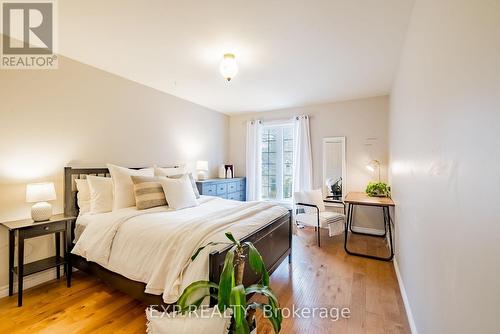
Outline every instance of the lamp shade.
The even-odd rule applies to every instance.
[[[197,161],[196,165],[196,169],[199,171],[208,171],[208,161]]]
[[[377,160],[371,160],[366,166],[366,167],[369,171],[373,172],[378,168],[380,168],[380,162]]]
[[[56,194],[54,184],[51,182],[44,183],[38,183],[28,184],[26,188],[26,202],[32,203],[35,202],[42,202],[56,200]]]

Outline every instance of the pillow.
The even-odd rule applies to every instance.
[[[110,164],[107,164],[111,177],[113,181],[113,192],[114,196],[113,205],[113,210],[134,206],[136,205],[135,200],[133,183],[131,177],[132,175],[137,176],[154,176],[154,168],[149,168],[138,170],[130,169]]]
[[[196,185],[196,180],[195,182],[193,175],[192,177],[192,173],[187,173],[188,176],[190,180],[192,188],[196,198],[200,198],[199,190],[198,189]],[[167,177],[177,179],[187,174],[176,174],[178,175],[173,175]]]
[[[167,176],[167,177],[175,175],[183,174],[187,173],[186,165],[182,165],[178,167],[170,167],[164,168],[155,166],[154,169],[154,176]]]
[[[161,178],[160,182],[163,188],[168,205],[175,210],[179,210],[185,208],[197,206],[198,202],[194,193],[192,187],[190,180],[187,174],[185,174],[180,178],[176,179],[172,178]]]
[[[134,190],[136,206],[138,210],[143,210],[155,207],[162,206],[166,206],[167,202],[165,196],[162,185],[159,182],[159,177],[134,176],[130,176],[134,185]]]
[[[76,179],[75,182],[76,182],[77,194],[77,203],[79,210],[79,214],[84,214],[90,212],[90,192],[89,185],[87,179]]]
[[[90,194],[90,213],[94,214],[99,213],[103,213],[112,211],[113,207],[113,183],[111,178],[94,176],[89,175],[87,178]]]
[[[184,334],[199,333],[222,334],[227,334],[231,323],[231,309],[227,309],[224,313],[218,311],[218,309],[213,309],[198,310],[191,313],[184,314],[172,313],[166,313],[155,310],[151,308],[146,309],[147,327],[147,334]],[[203,316],[203,314],[208,315],[210,316]]]

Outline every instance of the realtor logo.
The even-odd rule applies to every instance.
[[[1,2],[2,32],[2,50],[1,69],[53,69],[57,68],[57,57],[55,53],[55,38],[54,1],[49,0],[24,2],[12,0],[8,1],[6,0]]]

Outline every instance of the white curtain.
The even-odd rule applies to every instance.
[[[248,121],[247,124],[246,151],[246,185],[247,199],[248,201],[259,200],[261,199],[261,189],[262,179],[261,175],[262,151],[261,143],[262,133],[262,123],[259,119],[254,121]]]
[[[311,144],[309,122],[309,118],[306,114],[301,116],[295,117],[294,124],[295,135],[294,146],[294,173],[293,186],[294,192],[312,190],[313,181]]]

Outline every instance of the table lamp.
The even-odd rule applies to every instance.
[[[378,170],[378,182],[380,182],[381,176],[380,178],[381,170],[381,165],[379,161],[377,160],[372,160],[368,165],[367,163],[366,167],[369,171],[374,172],[376,171],[374,170]]]
[[[198,180],[204,180],[207,178],[208,166],[208,161],[197,161],[196,166],[196,168],[198,172]]]
[[[56,194],[53,182],[47,182],[45,183],[36,183],[28,184],[26,188],[26,202],[31,203],[35,203],[31,209],[31,216],[34,221],[44,221],[49,220],[52,215],[52,205],[46,201],[51,201],[56,200]]]

